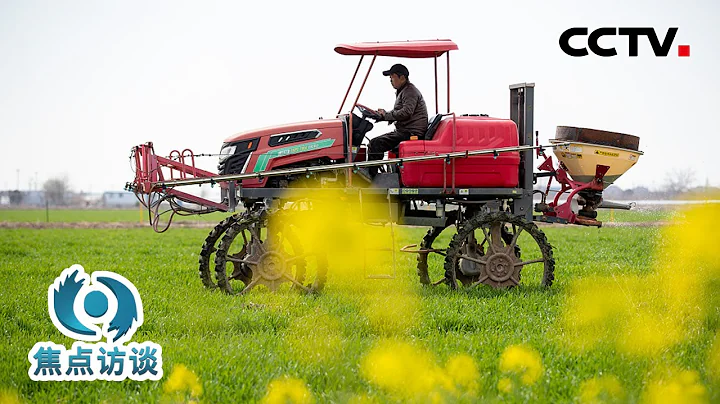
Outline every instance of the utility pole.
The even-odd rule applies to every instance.
[[[16,170],[17,174],[17,183],[16,190],[18,190],[19,192],[20,186],[20,169],[18,169]]]

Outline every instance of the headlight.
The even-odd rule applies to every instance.
[[[226,146],[221,149],[219,158],[220,162],[224,161],[225,160],[230,156],[234,154],[237,146],[236,145],[232,145],[230,146]]]

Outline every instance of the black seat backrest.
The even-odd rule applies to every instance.
[[[359,147],[365,137],[366,133],[373,129],[373,124],[367,120],[362,118],[357,115],[353,113],[352,116],[352,146]]]
[[[439,125],[442,120],[443,116],[443,114],[436,114],[430,121],[428,127],[428,128],[424,136],[423,140],[432,140]]]

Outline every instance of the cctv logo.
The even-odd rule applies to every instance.
[[[567,30],[561,34],[559,41],[560,48],[569,56],[578,57],[588,56],[588,49],[596,55],[604,57],[609,57],[616,56],[617,52],[615,48],[602,48],[598,43],[599,39],[606,36],[626,36],[629,44],[629,57],[638,57],[638,46],[640,37],[646,37],[650,44],[656,57],[667,57],[672,49],[673,42],[678,31],[677,27],[669,28],[662,42],[661,43],[654,29],[649,27],[625,27],[621,28],[607,27],[599,28],[593,31],[588,35],[589,31],[587,27],[575,27]],[[569,43],[574,36],[588,36],[587,41],[587,47],[579,48],[572,48]],[[690,45],[678,45],[677,50],[679,57],[690,57]]]
[[[56,328],[63,334],[78,341],[74,343],[71,350],[66,350],[64,346],[50,342],[38,342],[27,355],[32,367],[28,372],[31,379],[40,381],[105,380],[119,381],[128,378],[135,380],[159,380],[162,376],[162,348],[149,340],[141,344],[131,342],[125,346],[143,321],[143,308],[137,288],[127,279],[115,273],[106,271],[96,271],[88,276],[81,265],[73,265],[62,272],[48,288],[48,306],[51,319]],[[80,341],[100,341],[105,336],[107,343],[88,344]]]

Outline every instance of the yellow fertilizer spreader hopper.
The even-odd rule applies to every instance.
[[[559,144],[553,152],[559,161],[559,168],[554,168],[551,157],[547,157],[542,153],[546,160],[538,169],[546,172],[536,176],[546,176],[550,178],[547,185],[547,190],[543,195],[542,201],[535,206],[535,211],[543,214],[535,220],[551,222],[584,224],[599,227],[602,223],[596,220],[597,214],[596,209],[605,207],[626,208],[626,205],[603,203],[602,191],[613,183],[637,162],[643,152],[639,150],[639,137],[631,135],[592,129],[558,126],[555,139],[550,140],[550,144]],[[553,201],[548,203],[545,197],[550,189],[553,177],[562,185],[560,191],[556,193]],[[576,214],[570,205],[574,202],[583,207]],[[561,197],[566,191],[570,191],[565,201],[560,203]]]

